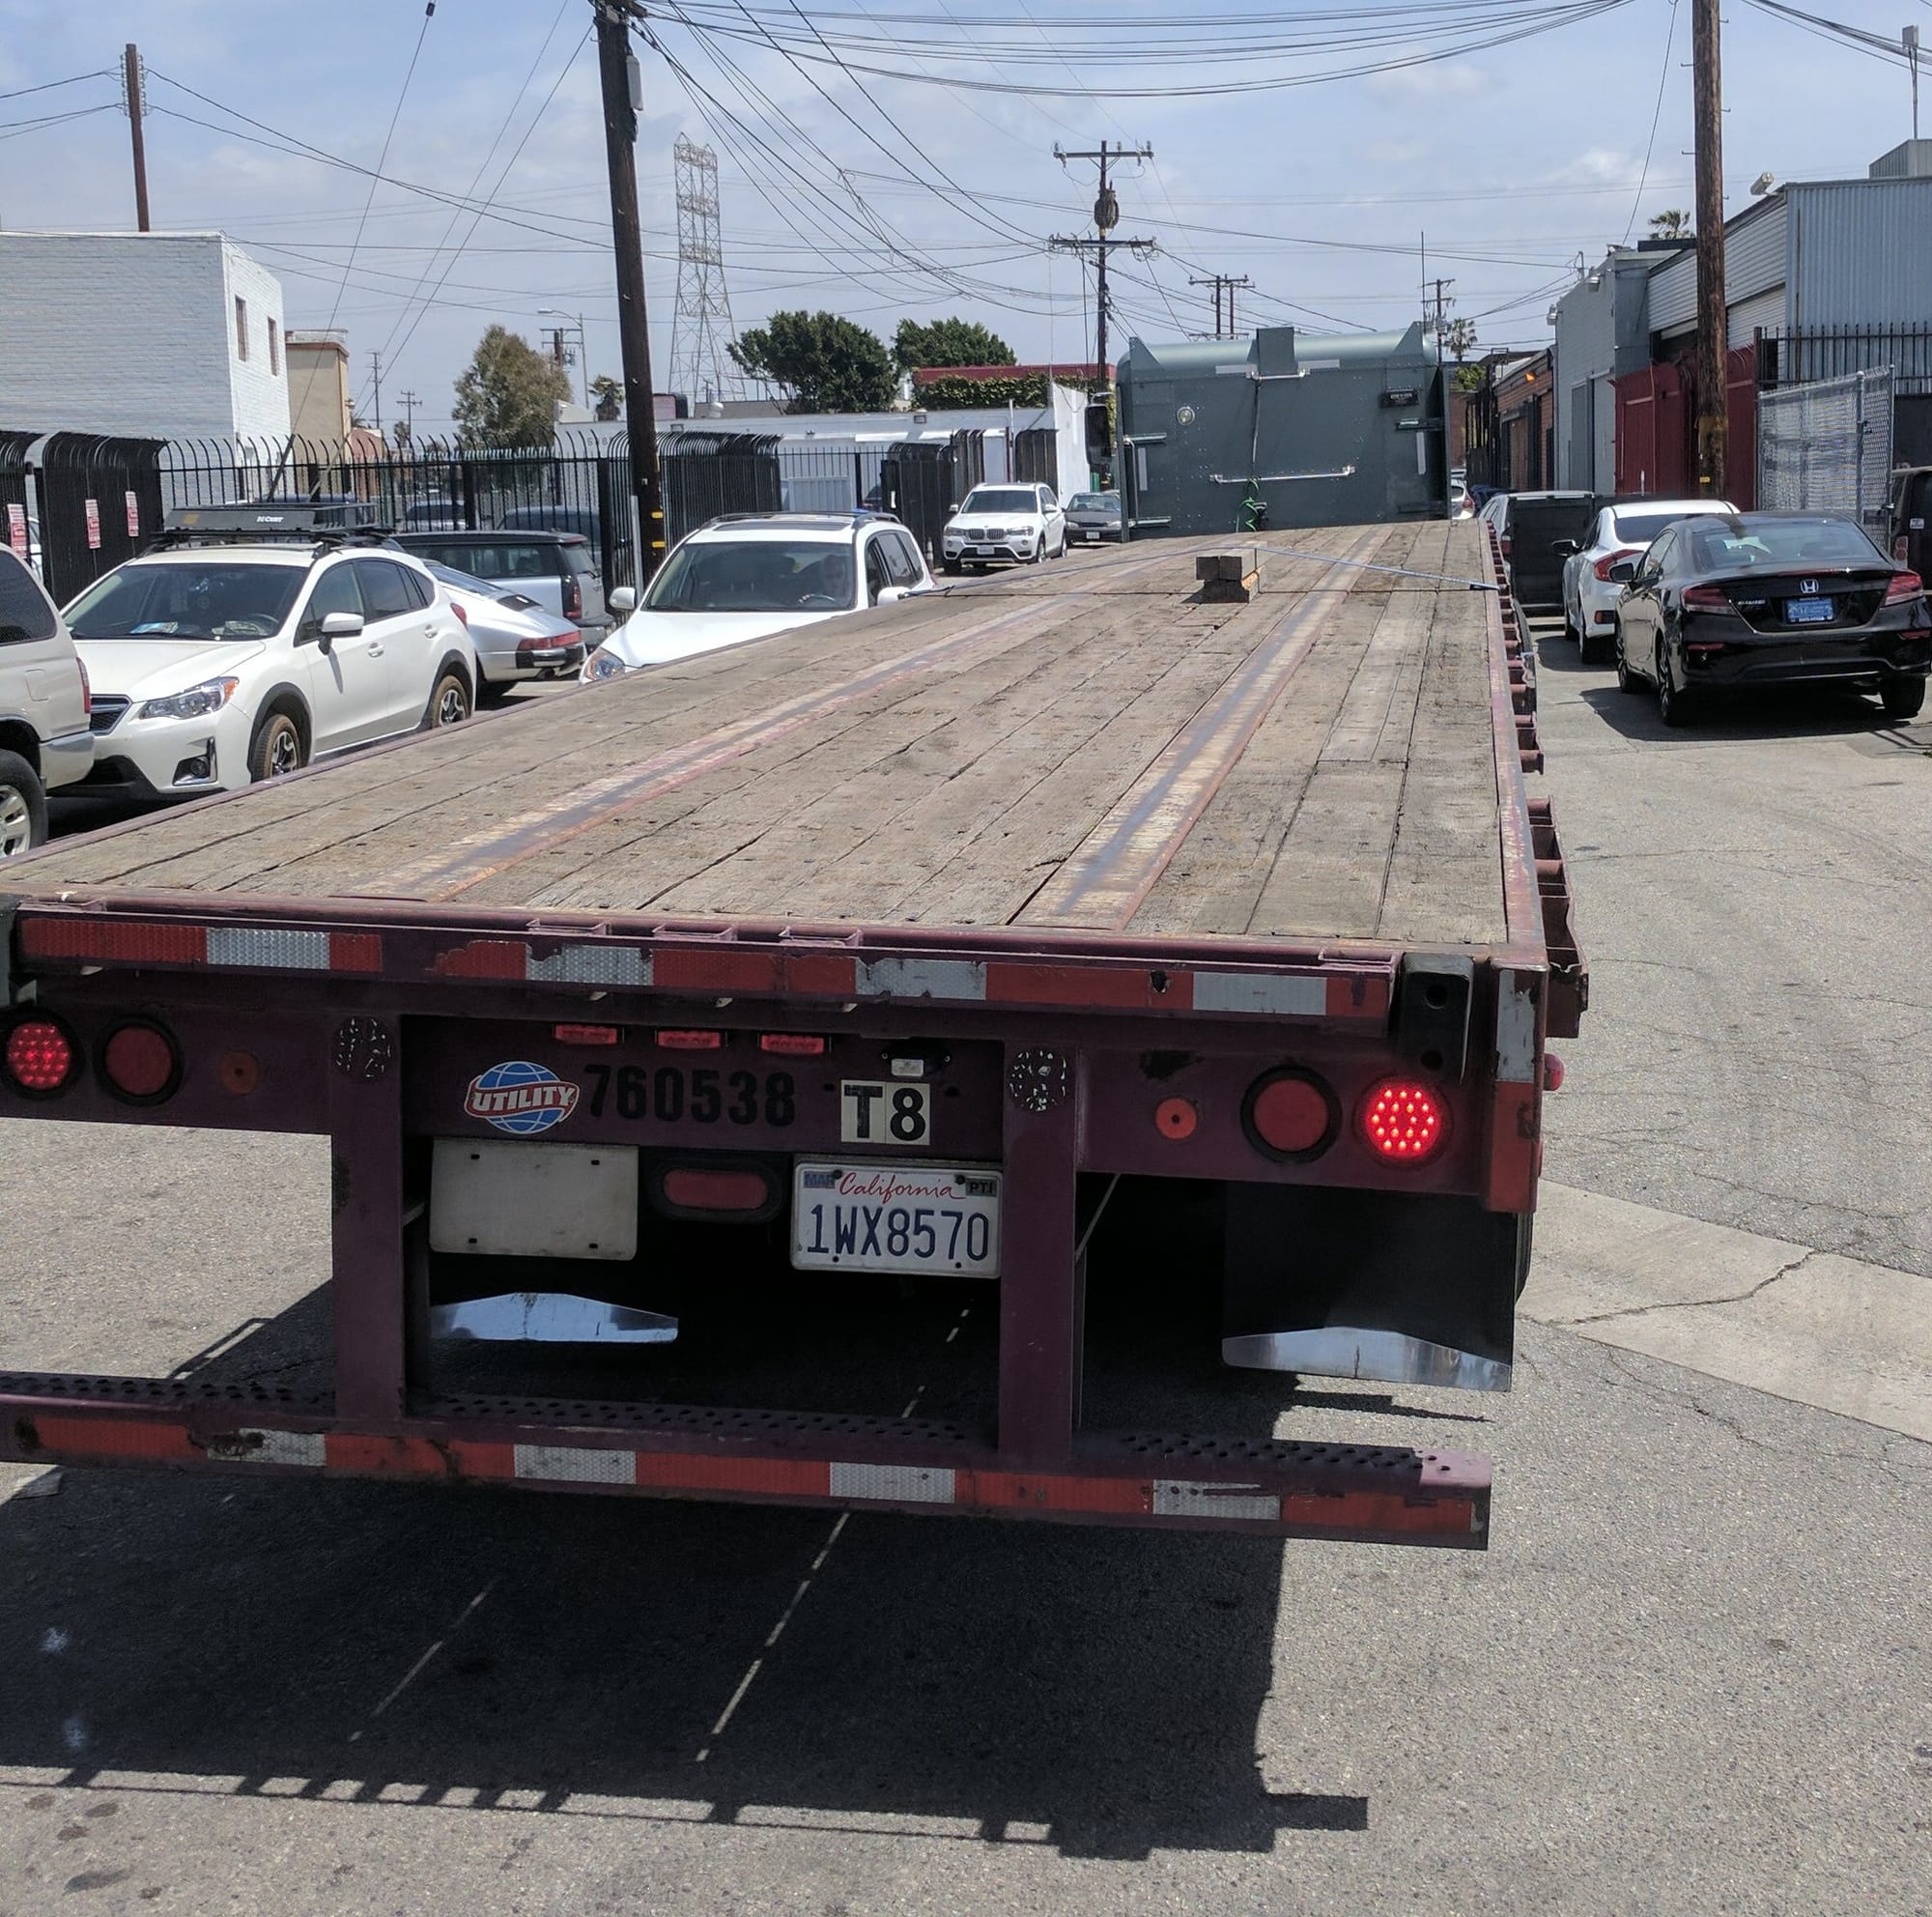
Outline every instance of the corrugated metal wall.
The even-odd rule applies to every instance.
[[[1791,244],[1792,297],[1787,324],[1795,328],[1923,324],[1932,314],[1932,178],[1796,185],[1788,189],[1793,218]]]

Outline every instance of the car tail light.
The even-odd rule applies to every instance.
[[[827,1040],[820,1036],[781,1033],[766,1033],[758,1036],[759,1050],[776,1055],[798,1057],[812,1057],[824,1055],[827,1049]]]
[[[77,1073],[79,1056],[71,1040],[60,1023],[45,1017],[27,1017],[14,1024],[8,1033],[3,1053],[5,1073],[18,1091],[34,1097],[50,1097],[66,1089]]]
[[[121,1024],[108,1037],[99,1055],[99,1070],[109,1089],[119,1098],[133,1103],[158,1103],[171,1097],[181,1081],[181,1057],[172,1037],[158,1026],[137,1019]]]
[[[451,598],[450,605],[452,611],[467,630],[469,624],[469,615],[465,607],[460,601]]]
[[[659,1196],[667,1209],[676,1213],[738,1216],[768,1215],[775,1209],[777,1194],[768,1173],[754,1165],[703,1166],[687,1164],[668,1166],[660,1173],[657,1183]]]
[[[1512,538],[1508,533],[1499,535],[1499,548],[1501,556],[1504,559],[1509,559],[1512,555]]]
[[[1377,1156],[1393,1162],[1419,1162],[1433,1156],[1443,1143],[1448,1131],[1448,1108],[1439,1095],[1429,1085],[1410,1079],[1388,1079],[1374,1087],[1361,1103],[1359,1115],[1363,1136]]]
[[[656,1044],[663,1049],[694,1051],[723,1049],[724,1035],[717,1031],[675,1029],[660,1029],[655,1034]]]
[[[76,656],[76,663],[79,672],[84,718],[91,718],[91,683],[85,663]]]
[[[1903,603],[1917,598],[1924,592],[1924,587],[1920,575],[1908,571],[1893,575],[1888,587],[1885,603],[1889,606]]]
[[[563,615],[574,620],[582,616],[582,589],[578,579],[574,573],[565,578],[562,606]]]
[[[1339,1125],[1339,1107],[1329,1085],[1311,1073],[1284,1069],[1264,1075],[1250,1088],[1244,1107],[1244,1125],[1252,1143],[1270,1156],[1291,1160],[1313,1159],[1332,1143]]]
[[[1709,586],[1692,586],[1685,588],[1682,595],[1682,607],[1688,611],[1728,613],[1734,610],[1732,602],[1720,587]]]
[[[1609,583],[1611,567],[1623,561],[1638,556],[1641,549],[1621,549],[1604,557],[1595,561],[1592,568],[1595,577],[1601,582]]]
[[[554,1040],[561,1044],[584,1046],[615,1046],[621,1040],[620,1028],[609,1025],[577,1023],[558,1023],[553,1027]]]

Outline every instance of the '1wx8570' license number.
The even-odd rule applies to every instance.
[[[587,1084],[587,1111],[594,1118],[610,1112],[622,1119],[712,1125],[789,1127],[796,1118],[796,1093],[793,1075],[703,1068],[611,1066],[592,1062],[582,1068]]]

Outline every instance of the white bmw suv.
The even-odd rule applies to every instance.
[[[982,572],[991,562],[1033,563],[1065,555],[1068,538],[1066,517],[1051,487],[1033,482],[975,486],[943,529],[942,562],[946,573],[956,575],[968,564]]]
[[[446,594],[418,559],[354,535],[306,533],[296,511],[273,516],[290,525],[263,527],[258,510],[170,515],[193,546],[158,549],[117,566],[80,593],[64,611],[92,682],[95,765],[90,785],[142,798],[197,796],[298,770],[314,759],[420,729],[455,724],[470,716],[477,678],[475,651]]]
[[[586,683],[810,624],[846,613],[893,604],[932,589],[933,581],[912,536],[899,521],[863,509],[847,513],[769,512],[727,515],[693,530],[669,552],[639,606],[630,587],[616,588],[606,601],[613,615],[629,615],[585,662],[580,675]]]

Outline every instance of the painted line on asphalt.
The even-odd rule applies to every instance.
[[[1533,1321],[1932,1444],[1932,1278],[1548,1182],[1540,1192],[1534,1267],[1520,1309]]]

